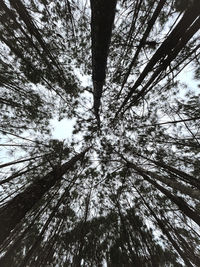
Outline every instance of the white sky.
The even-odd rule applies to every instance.
[[[194,73],[192,64],[189,64],[177,77],[177,79],[186,84],[188,88],[189,89],[193,91],[194,92],[199,93],[199,89],[200,90],[198,87],[198,86],[200,83],[200,81],[199,80],[195,80],[194,77]]]
[[[53,128],[52,132],[52,136],[54,139],[58,139],[61,140],[70,138],[72,135],[73,128],[75,124],[75,119],[63,119],[60,121],[59,121],[56,119],[52,119],[50,123]]]

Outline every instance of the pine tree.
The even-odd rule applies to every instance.
[[[199,77],[199,56],[200,5],[198,0],[183,1],[177,0],[138,0],[134,1],[118,0],[65,0],[61,1],[39,0],[0,0],[0,109],[0,149],[2,153],[0,167],[0,266],[76,266],[104,266],[113,267],[142,266],[146,267],[177,266],[200,266],[200,237],[199,233],[200,221],[200,133],[200,111],[198,87]],[[57,140],[52,137],[51,119],[64,119],[73,119],[75,123],[71,139]],[[184,82],[181,74],[193,76]]]

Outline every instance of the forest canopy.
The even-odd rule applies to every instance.
[[[100,267],[137,267],[200,266],[200,96],[199,92],[200,66],[200,4],[199,0],[12,0],[0,0],[0,183],[0,266],[5,267],[45,266]],[[52,132],[52,120],[61,121],[66,119],[74,122],[72,136],[67,136],[69,125],[65,127],[66,139],[54,139]]]

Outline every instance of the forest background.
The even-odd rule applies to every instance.
[[[0,266],[107,266],[111,267],[144,266],[200,266],[200,164],[199,160],[200,144],[200,100],[199,96],[200,60],[199,40],[200,18],[200,4],[198,0],[100,0],[64,0],[60,1],[42,0],[0,0],[0,108],[0,149],[1,153],[0,176]],[[56,121],[69,121],[73,128],[72,134],[68,136],[69,124],[65,128],[61,138],[56,139],[51,127]]]

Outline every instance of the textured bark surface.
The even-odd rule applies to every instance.
[[[102,95],[102,91],[103,85],[106,75],[106,69],[109,46],[111,38],[112,27],[114,19],[115,13],[115,9],[117,0],[90,0],[91,6],[91,27],[92,49],[92,76],[94,87],[94,106],[95,114],[97,116],[100,104],[100,99]]]
[[[26,190],[16,196],[11,200],[3,207],[0,210],[0,242],[2,242],[8,237],[10,233],[15,227],[24,217],[28,211],[30,211],[32,207],[36,204],[49,189],[55,185],[58,180],[62,178],[62,175],[66,173],[68,170],[72,169],[75,163],[79,160],[83,158],[87,150],[86,150],[81,153],[75,156],[70,160],[62,165],[58,168],[52,171],[45,176],[39,179],[26,188]]]

